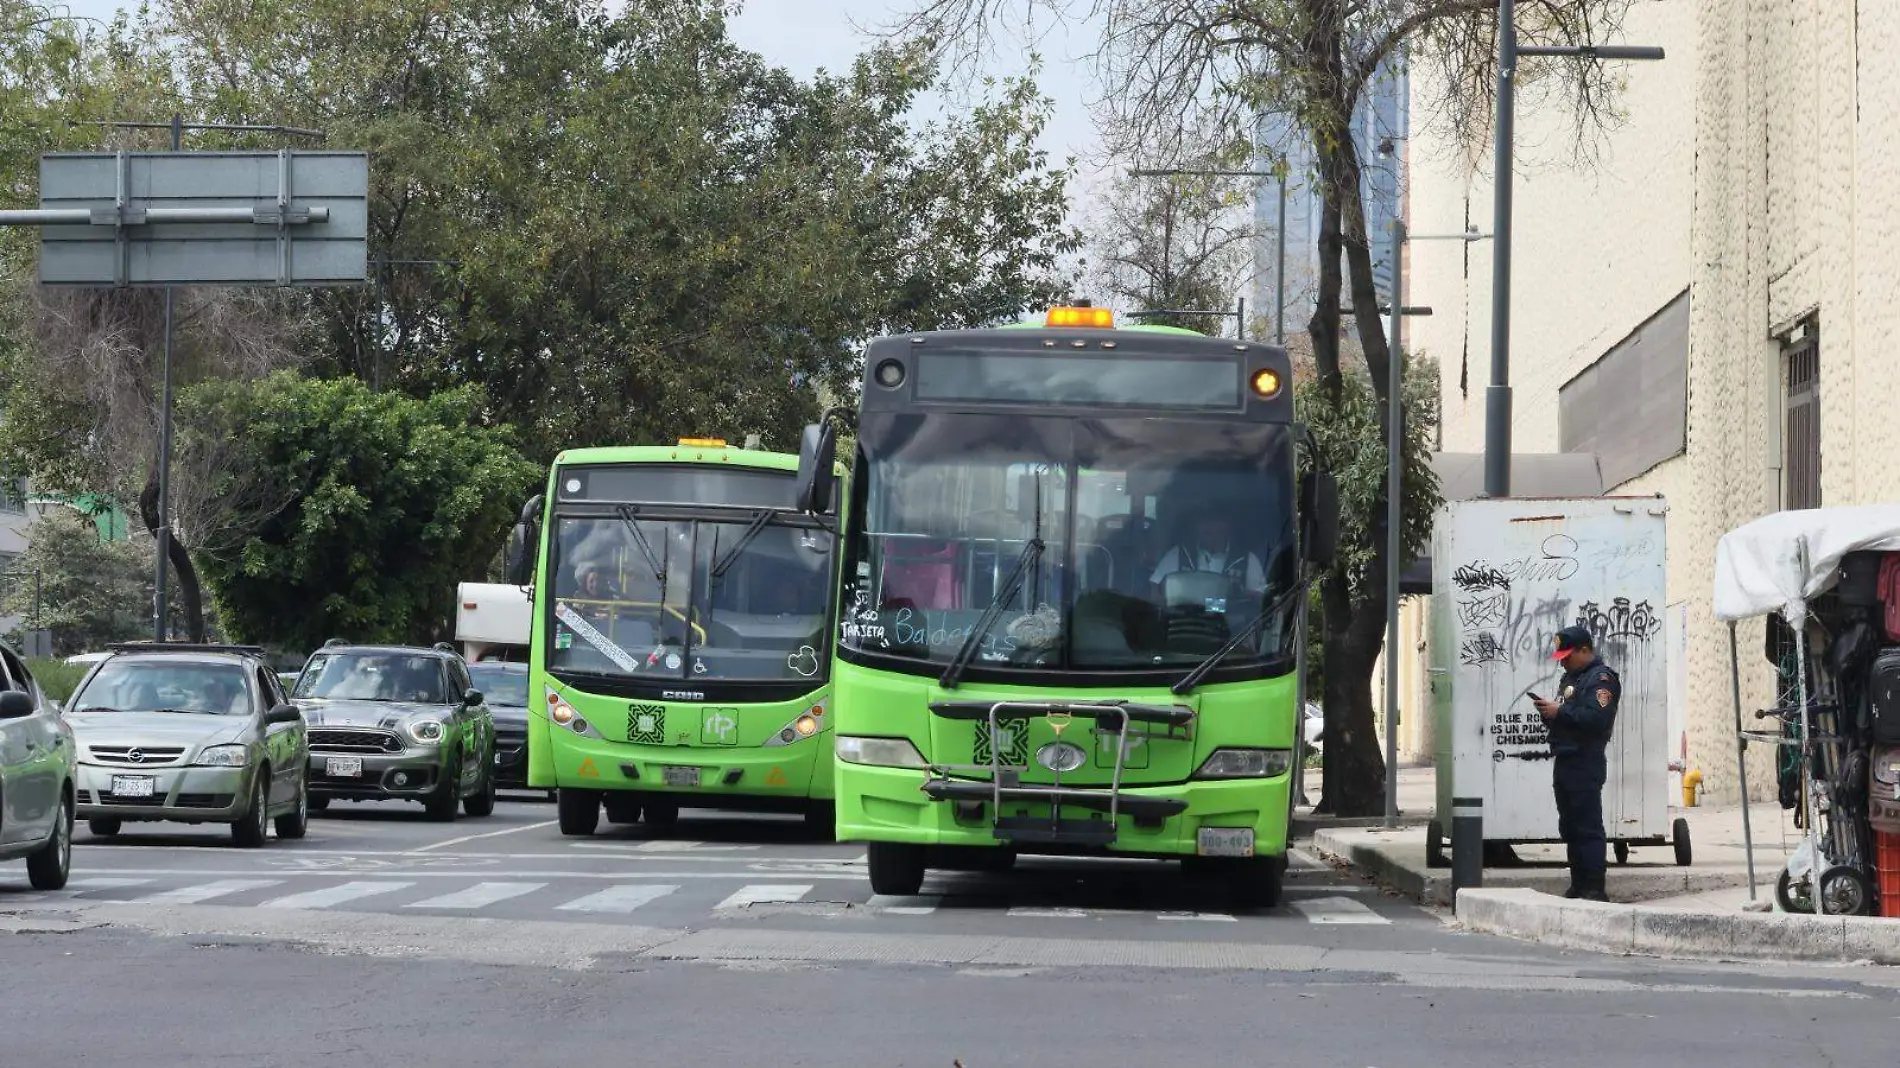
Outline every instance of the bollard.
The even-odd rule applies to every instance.
[[[1451,838],[1452,858],[1452,895],[1455,908],[1457,892],[1462,889],[1482,887],[1484,845],[1482,811],[1483,803],[1481,798],[1455,798],[1452,802]]]

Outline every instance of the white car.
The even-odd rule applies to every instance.
[[[1304,725],[1304,740],[1306,749],[1315,752],[1321,752],[1324,726],[1323,710],[1320,705],[1309,701],[1305,706]]]

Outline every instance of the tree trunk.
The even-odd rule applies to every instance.
[[[188,553],[174,532],[167,542],[171,575],[178,587],[178,606],[184,614],[188,640],[202,644],[207,638],[200,582]],[[142,520],[148,532],[156,539],[159,529],[157,473],[154,469],[139,497],[139,506]]]

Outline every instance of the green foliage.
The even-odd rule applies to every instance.
[[[91,665],[83,664],[69,664],[60,659],[33,658],[26,661],[28,669],[39,683],[47,699],[63,703],[68,699]]]
[[[478,425],[482,399],[474,388],[451,390],[423,399],[373,391],[354,378],[319,381],[281,373],[255,383],[214,383],[197,386],[180,400],[194,432],[242,440],[252,479],[283,488],[291,503],[231,550],[204,553],[200,567],[228,628],[237,639],[307,650],[336,635],[356,640],[427,641],[441,637],[450,625],[456,582],[483,574],[511,520],[541,474],[517,452],[507,430]]]
[[[149,636],[153,566],[152,543],[142,540],[102,541],[94,523],[75,512],[60,508],[35,521],[28,529],[29,546],[15,563],[13,580],[0,584],[0,613],[22,616],[26,627],[50,630],[55,654],[62,657],[100,649],[110,642]]]

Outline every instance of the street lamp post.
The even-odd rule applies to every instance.
[[[1511,441],[1511,388],[1509,384],[1509,349],[1512,216],[1512,169],[1515,77],[1518,57],[1575,57],[1596,60],[1664,60],[1665,54],[1661,47],[1606,45],[1549,46],[1517,46],[1515,23],[1515,0],[1499,0],[1499,51],[1495,132],[1494,259],[1491,380],[1486,392],[1485,496],[1495,498],[1509,497]]]

